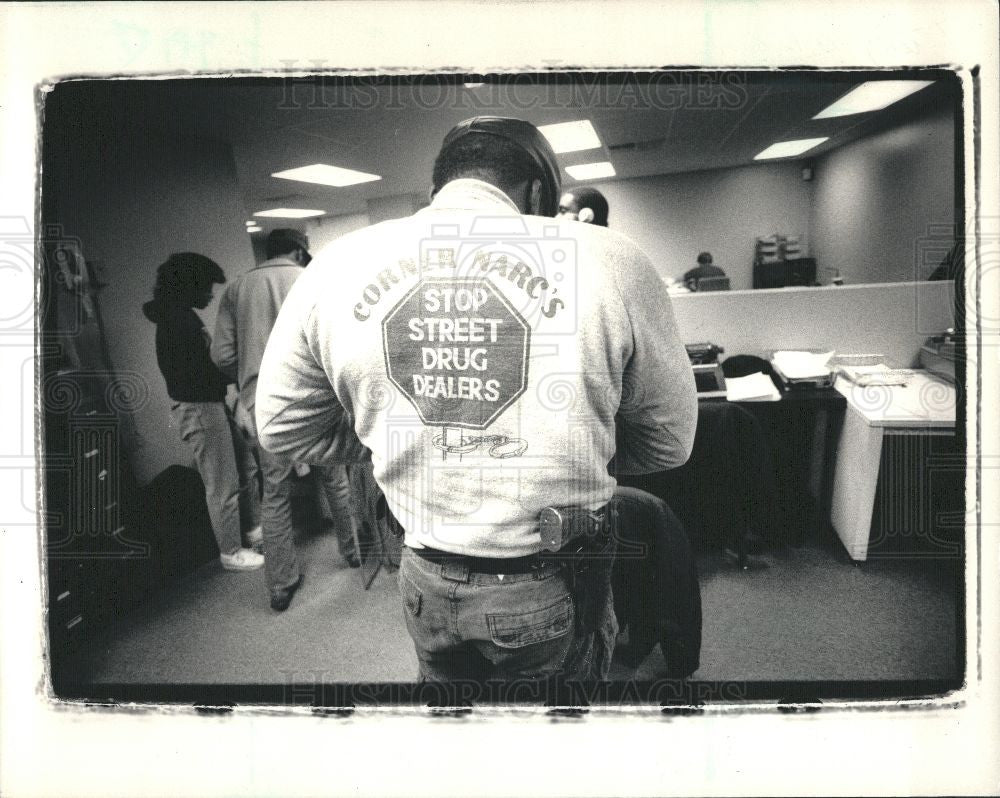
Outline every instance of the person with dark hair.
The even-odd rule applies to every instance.
[[[308,237],[300,231],[292,228],[278,228],[269,233],[265,243],[265,254],[268,262],[276,259],[289,260],[302,267],[307,266],[313,258],[309,252],[309,244]]]
[[[605,197],[596,189],[589,187],[579,187],[564,193],[560,199],[557,217],[567,218],[585,223],[589,223],[604,227],[608,227],[609,206]]]
[[[291,503],[295,466],[294,460],[260,449],[254,419],[255,402],[260,364],[269,335],[284,299],[311,259],[308,237],[298,229],[280,228],[269,232],[265,247],[268,259],[241,275],[228,286],[221,299],[211,351],[213,361],[239,388],[237,423],[258,456],[263,476],[262,522],[266,572],[271,607],[279,612],[287,609],[302,580],[295,552]],[[333,519],[341,554],[352,568],[359,565],[354,548],[353,514],[348,477],[344,464],[331,464],[316,469],[320,489],[324,491]]]
[[[509,191],[517,189],[528,194],[518,199],[529,206],[532,202],[531,192],[540,190],[543,176],[542,169],[525,150],[514,142],[501,137],[482,133],[473,133],[456,139],[444,148],[435,161],[432,176],[432,200],[444,185],[458,178],[476,179],[501,187]]]
[[[697,266],[689,270],[684,274],[683,281],[688,288],[693,291],[697,291],[699,280],[706,278],[721,278],[726,276],[725,271],[713,263],[713,257],[710,252],[705,251],[700,253],[697,257]]]
[[[292,289],[279,315],[260,366],[256,412],[262,447],[298,461],[324,464],[370,457],[394,527],[404,536],[398,577],[403,609],[423,680],[447,683],[521,679],[562,682],[606,677],[617,630],[609,588],[614,549],[612,500],[617,474],[656,472],[682,464],[690,454],[698,408],[693,373],[676,328],[666,290],[650,262],[630,240],[603,227],[554,219],[560,195],[559,168],[551,147],[535,126],[518,119],[477,116],[447,133],[434,166],[432,204],[407,218],[386,221],[342,237],[329,246]]]
[[[142,306],[145,316],[156,324],[156,355],[171,401],[172,419],[182,438],[192,450],[197,468],[205,485],[207,506],[219,549],[222,568],[238,571],[253,570],[264,566],[264,557],[251,549],[242,547],[240,517],[240,480],[234,438],[224,402],[228,380],[211,360],[209,335],[195,309],[202,310],[212,301],[214,285],[227,282],[222,269],[208,257],[194,253],[175,253],[158,267],[153,299]]]

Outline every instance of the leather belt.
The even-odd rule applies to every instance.
[[[458,564],[468,567],[469,572],[493,575],[502,574],[524,574],[536,570],[547,561],[552,562],[560,562],[554,554],[544,557],[539,554],[535,554],[510,558],[490,558],[457,554],[427,547],[421,548],[410,547],[411,551],[427,561],[440,564]]]
[[[520,574],[529,573],[547,564],[561,564],[584,552],[602,550],[606,544],[607,538],[610,508],[606,506],[599,510],[587,513],[592,520],[588,521],[587,529],[574,535],[557,551],[543,550],[537,553],[513,558],[493,558],[459,554],[428,547],[419,548],[409,547],[415,554],[428,561],[436,563],[448,563],[466,566],[470,572],[492,575],[503,574]]]

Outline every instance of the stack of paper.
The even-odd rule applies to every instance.
[[[801,257],[801,251],[800,240],[798,236],[785,236],[780,240],[781,249],[784,259],[789,260],[797,259]]]
[[[758,238],[756,241],[756,257],[759,262],[765,264],[776,263],[781,260],[779,253],[779,244],[777,236],[771,236],[766,238]]]
[[[727,401],[776,401],[780,399],[781,395],[768,375],[759,372],[740,378],[726,378]]]
[[[866,366],[838,366],[838,372],[852,382],[860,386],[905,386],[909,378],[913,377],[913,371],[906,369],[890,369],[884,363]]]
[[[804,351],[777,351],[772,355],[772,360],[784,376],[790,380],[804,380],[829,376],[830,372],[827,362],[833,355],[833,351],[822,353],[816,353]]]

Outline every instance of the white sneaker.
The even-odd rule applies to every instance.
[[[220,559],[222,567],[227,570],[234,571],[249,571],[261,568],[264,564],[264,556],[250,549],[242,548],[232,555],[220,554]]]

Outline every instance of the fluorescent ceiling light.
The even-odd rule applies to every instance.
[[[257,225],[248,225],[246,229],[247,233],[254,233],[261,232],[262,228]]]
[[[325,215],[326,211],[321,210],[294,208],[277,208],[253,213],[254,217],[290,218],[307,218]]]
[[[764,159],[790,157],[802,154],[811,149],[828,140],[829,136],[816,138],[803,139],[780,142],[771,145],[761,152],[754,156],[754,160]]]
[[[572,177],[577,180],[590,180],[615,176],[616,172],[613,166],[610,162],[605,161],[566,167],[566,172]]]
[[[311,183],[341,187],[380,180],[380,176],[321,163],[291,169],[273,173],[272,177]]]
[[[245,223],[246,226],[253,226],[257,224],[257,220],[247,220]]]
[[[465,82],[464,85],[465,88],[472,89],[478,88],[483,86],[485,84],[482,82]]]
[[[561,153],[585,150],[601,147],[601,143],[589,119],[562,123],[539,126],[538,130],[547,138],[555,153]]]
[[[870,81],[861,84],[813,117],[813,119],[823,119],[880,110],[929,85],[934,81],[891,80],[889,81]]]

